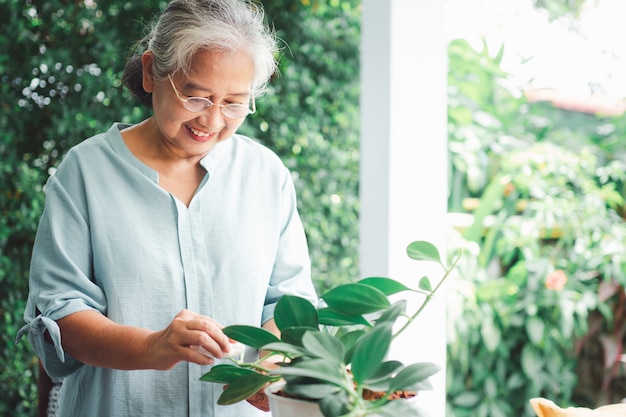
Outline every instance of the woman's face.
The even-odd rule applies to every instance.
[[[152,52],[145,53],[143,58],[144,74],[143,82],[145,91],[152,92],[152,97],[154,117],[162,143],[168,150],[182,157],[204,156],[219,142],[230,138],[246,118],[229,118],[224,115],[219,106],[212,106],[197,113],[186,110],[180,98],[203,97],[216,104],[229,104],[233,103],[248,105],[251,98],[251,91],[254,68],[253,62],[249,56],[243,52],[223,53],[200,50],[193,58],[190,74],[187,78],[182,72],[171,74],[172,83],[167,78],[157,82],[152,75]],[[178,89],[178,97],[174,89]]]

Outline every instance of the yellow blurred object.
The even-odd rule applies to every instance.
[[[603,406],[593,410],[588,408],[576,407],[561,408],[552,401],[544,398],[534,398],[530,400],[531,406],[537,415],[539,417],[626,417],[626,403],[609,405]]]

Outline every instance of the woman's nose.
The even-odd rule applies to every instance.
[[[198,117],[203,125],[209,127],[222,127],[225,123],[225,116],[222,112],[222,108],[217,105],[212,105],[204,110]]]

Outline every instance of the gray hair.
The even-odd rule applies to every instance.
[[[260,3],[250,0],[171,0],[150,32],[142,42],[143,48],[153,52],[153,75],[158,79],[164,79],[169,74],[181,71],[188,74],[194,54],[201,50],[229,53],[242,50],[250,56],[254,64],[254,74],[252,84],[252,94],[258,96],[264,92],[269,81],[277,69],[276,54],[278,49],[274,33],[264,24],[264,13]],[[130,58],[125,69],[124,82],[129,88],[144,104],[151,106],[151,94],[144,92],[137,71],[140,67],[140,55]]]

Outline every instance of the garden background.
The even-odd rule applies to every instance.
[[[451,229],[449,253],[458,246],[467,250],[450,291],[448,330],[448,415],[453,416],[531,416],[527,399],[541,394],[563,404],[594,405],[618,400],[626,396],[626,379],[621,359],[626,319],[624,288],[626,281],[626,229],[623,206],[626,121],[622,117],[562,110],[545,101],[533,101],[502,67],[506,46],[475,45],[461,38],[449,44],[449,136]],[[44,204],[43,184],[70,146],[109,127],[113,121],[135,123],[147,115],[121,88],[121,73],[127,53],[165,1],[0,0],[0,273],[0,415],[18,417],[35,416],[37,363],[26,341],[14,345],[26,298],[30,252],[37,223]],[[241,131],[274,148],[293,173],[311,253],[315,283],[319,289],[358,278],[359,58],[360,0],[262,0],[268,16],[284,43],[280,72]],[[576,21],[579,11],[593,0],[529,0],[550,19]]]

